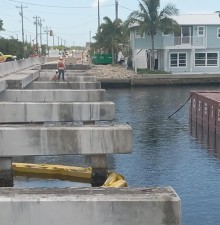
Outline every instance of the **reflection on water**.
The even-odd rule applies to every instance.
[[[220,224],[220,215],[219,211],[220,205],[220,159],[216,157],[217,153],[205,144],[207,139],[202,133],[204,139],[199,139],[199,134],[197,131],[197,136],[191,134],[191,130],[189,124],[189,104],[182,108],[179,112],[169,119],[168,117],[186,101],[190,94],[190,90],[195,90],[216,89],[216,87],[154,87],[123,89],[111,89],[107,90],[107,100],[116,102],[116,122],[124,124],[128,122],[132,126],[133,132],[133,152],[129,155],[113,155],[108,157],[109,168],[123,174],[131,187],[158,186],[172,186],[177,193],[181,197],[183,225],[215,225]],[[88,157],[80,156],[61,156],[45,157],[16,158],[15,161],[19,161],[41,163],[49,163],[82,166],[89,166],[89,161]],[[56,181],[51,183],[49,186],[63,186],[64,182]],[[19,185],[17,180],[14,185]],[[216,146],[220,145],[216,141]],[[30,185],[33,181],[28,181]],[[36,183],[32,186],[39,184]]]
[[[190,125],[191,131],[191,135],[196,138],[197,141],[209,152],[215,156],[220,159],[220,139],[219,135],[215,134],[216,133],[211,132],[204,127],[200,125],[195,123],[196,122],[191,122]]]

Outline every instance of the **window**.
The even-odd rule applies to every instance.
[[[204,53],[195,53],[195,66],[205,66],[206,62],[205,64],[206,58],[206,54]]]
[[[218,66],[218,53],[195,53],[195,66]]]
[[[220,38],[220,28],[217,28],[217,38]]]
[[[217,66],[218,64],[218,54],[216,53],[207,53],[207,66]]]
[[[171,53],[170,56],[170,67],[186,67],[186,53]]]
[[[182,67],[186,67],[186,53],[179,53],[179,66]]]
[[[198,28],[197,33],[198,31],[197,35],[200,36],[204,36],[205,34],[205,27],[203,26],[198,26]]]

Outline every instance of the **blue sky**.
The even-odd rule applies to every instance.
[[[45,33],[46,27],[53,30],[55,35],[54,42],[55,44],[61,43],[61,38],[63,44],[65,40],[66,46],[79,45],[84,46],[86,42],[90,42],[90,37],[94,36],[97,30],[98,22],[98,9],[97,4],[98,0],[67,0],[63,1],[55,0],[51,1],[39,0],[0,0],[0,8],[1,10],[0,17],[3,21],[5,31],[0,33],[0,36],[9,38],[11,36],[20,40],[22,39],[22,29],[21,16],[19,15],[21,4],[23,5],[24,25],[24,33],[25,39],[29,42],[35,38],[36,34],[36,27],[34,24],[34,17],[40,17],[42,20],[42,33],[43,31],[42,40],[43,44],[46,43],[46,35]],[[180,14],[193,13],[212,13],[215,11],[220,10],[220,5],[219,0],[170,0],[161,0],[161,7],[169,2],[176,4],[176,7],[180,10]],[[138,0],[118,0],[119,5],[118,12],[119,18],[125,20],[132,11],[138,9]],[[115,0],[99,0],[100,4],[100,15],[101,23],[103,17],[107,16],[114,20],[115,16]],[[52,45],[53,41],[52,37],[49,37],[49,45]]]

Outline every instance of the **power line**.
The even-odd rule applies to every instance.
[[[132,9],[130,9],[121,5],[120,3],[119,5],[120,7],[130,11],[135,11]]]
[[[37,4],[21,1],[13,0],[9,0],[7,1],[18,3],[30,5],[41,7],[56,8],[67,8],[65,9],[74,8],[78,9],[80,8],[84,9],[85,8],[93,8],[93,6],[69,6],[53,5],[47,5]],[[102,5],[102,7],[114,6],[112,5],[114,4],[111,4],[107,5]]]

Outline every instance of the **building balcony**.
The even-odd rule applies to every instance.
[[[163,45],[164,49],[184,49],[201,48],[205,48],[206,46],[206,38],[203,36],[182,36],[176,37],[168,36],[164,36],[163,39]]]

